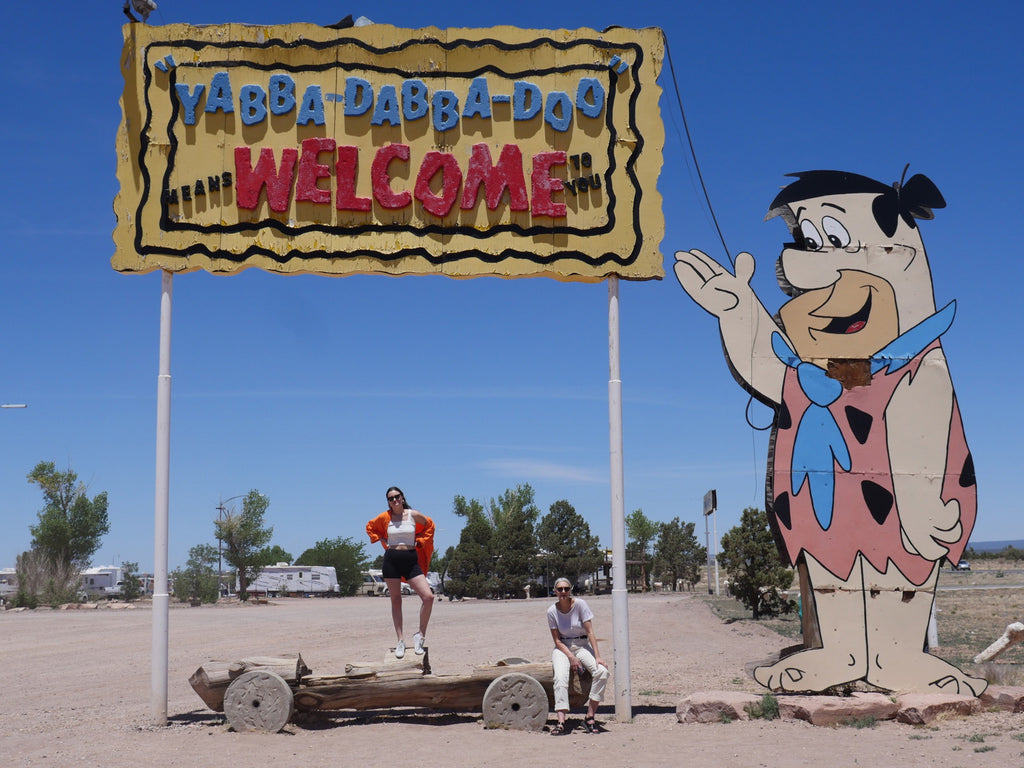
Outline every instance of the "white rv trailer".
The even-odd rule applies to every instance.
[[[81,572],[81,579],[82,589],[88,596],[97,597],[103,596],[110,597],[120,596],[122,592],[124,576],[121,566],[99,566],[86,569]]]
[[[287,563],[279,563],[273,566],[265,566],[248,587],[248,593],[266,594],[268,597],[304,595],[335,596],[340,593],[335,567],[331,566],[288,565]],[[236,590],[240,587],[236,579]]]
[[[16,569],[12,568],[0,569],[0,605],[3,605],[8,598],[12,598],[18,592],[18,582]]]
[[[386,585],[382,576],[382,571],[378,569],[372,569],[367,571],[362,572],[363,582],[359,589],[359,595],[378,596],[384,595],[386,589]]]

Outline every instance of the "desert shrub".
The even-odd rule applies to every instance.
[[[16,558],[16,571],[19,584],[15,602],[17,606],[36,607],[41,604],[55,606],[65,603],[76,602],[78,598],[80,579],[79,569],[70,563],[57,561],[48,557],[39,550],[28,550]]]
[[[780,715],[778,699],[771,693],[764,694],[759,702],[748,704],[745,708],[751,719],[762,719],[769,720],[778,719]]]

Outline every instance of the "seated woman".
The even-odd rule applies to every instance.
[[[573,598],[571,582],[564,577],[555,581],[556,602],[547,611],[548,625],[554,641],[554,649],[552,655],[555,708],[558,721],[552,730],[553,735],[565,734],[565,720],[569,707],[568,687],[571,668],[579,672],[585,668],[591,673],[592,680],[588,698],[588,710],[583,725],[586,733],[597,733],[598,729],[595,718],[598,706],[602,701],[609,673],[601,658],[593,628],[593,613],[585,601],[578,598]]]

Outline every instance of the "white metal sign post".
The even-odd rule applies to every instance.
[[[628,599],[625,558],[624,468],[623,455],[619,330],[619,278],[613,274],[608,281],[609,311],[609,369],[610,473],[611,503],[612,568],[613,580],[612,593],[615,702],[616,719],[620,722],[632,721],[628,616]]]
[[[170,363],[173,272],[162,271],[158,379],[156,447],[154,581],[152,604],[153,616],[151,674],[151,712],[154,725],[167,725],[169,600],[168,575],[168,544],[171,382]]]

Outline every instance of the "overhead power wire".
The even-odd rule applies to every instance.
[[[733,260],[717,218],[700,168],[679,90],[678,82],[674,68],[667,37],[666,35],[665,42],[666,57],[668,61],[672,82],[680,112],[690,152],[700,185],[710,214],[728,261],[733,265]]]
[[[683,124],[693,164],[706,202],[707,208],[729,263],[735,268],[735,265],[716,215],[700,168],[679,90],[678,82],[675,72],[667,37],[665,41],[666,57],[668,61],[673,87]],[[754,432],[769,428],[755,426],[751,420],[750,407],[755,397],[751,395],[748,401],[745,415],[748,425],[752,428],[751,437],[752,442],[751,446],[753,457],[756,463],[756,443]],[[752,478],[754,482],[754,493],[757,494],[757,471],[753,470]]]

